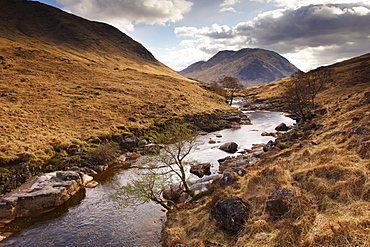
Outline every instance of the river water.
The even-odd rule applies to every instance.
[[[135,169],[127,169],[123,170],[110,170],[100,175],[96,179],[101,183],[95,188],[87,189],[79,194],[70,202],[50,212],[37,217],[16,219],[7,227],[7,231],[17,232],[1,242],[0,246],[92,246],[160,246],[160,233],[165,220],[165,214],[160,206],[153,203],[141,204],[136,210],[130,209],[117,208],[109,196],[113,191],[112,184],[117,182],[124,183],[131,177],[135,176]],[[254,125],[244,125],[239,128],[222,130],[199,137],[200,145],[191,153],[190,158],[199,162],[211,162],[213,173],[217,172],[218,159],[230,155],[218,149],[222,143],[233,141],[239,145],[239,150],[250,149],[252,144],[265,143],[275,138],[267,136],[261,136],[261,132],[274,132],[277,125],[283,122],[289,125],[294,124],[293,120],[278,112],[256,111],[258,112],[247,112]],[[214,144],[207,143],[210,138],[218,142]],[[214,135],[219,134],[223,136],[218,138]]]

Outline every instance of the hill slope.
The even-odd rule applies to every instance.
[[[274,52],[261,49],[244,49],[237,51],[221,51],[207,61],[202,61],[192,64],[187,68],[179,72],[183,76],[203,81],[210,84],[213,81],[217,81],[227,76],[235,77],[246,87],[254,86],[262,84],[282,78],[287,77],[298,71],[299,70],[286,59]]]
[[[115,28],[106,24],[86,20],[41,3],[23,0],[1,0],[0,5],[0,71],[2,75],[0,79],[0,163],[10,161],[25,153],[38,153],[47,157],[43,151],[52,143],[59,143],[72,138],[82,138],[103,133],[111,133],[118,130],[138,129],[147,127],[163,118],[206,111],[230,109],[223,99],[201,88],[198,84],[186,79],[158,61],[143,46]]]
[[[247,173],[228,186],[221,187],[217,181],[213,184],[216,191],[192,204],[188,204],[176,213],[170,215],[163,236],[164,246],[173,246],[176,242],[196,246],[269,246],[369,246],[370,188],[370,53],[331,66],[320,68],[314,73],[330,69],[334,72],[331,76],[332,81],[327,81],[324,88],[317,96],[319,114],[311,121],[300,124],[277,141],[273,149],[262,154],[258,162],[243,167]],[[210,210],[218,201],[231,197],[239,197],[252,206],[251,213],[237,233],[229,234],[210,218]],[[247,94],[260,100],[273,101],[281,100],[281,95],[290,84],[290,77],[281,80],[250,88],[245,89]],[[270,198],[268,197],[279,190],[287,190],[291,192],[291,197],[283,195]],[[282,214],[269,216],[267,204],[274,204],[275,213],[282,209]],[[229,219],[231,222],[234,211],[223,212],[223,216],[231,215]]]

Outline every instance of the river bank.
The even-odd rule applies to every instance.
[[[90,233],[95,232],[100,229],[101,230],[107,223],[104,222],[104,218],[109,220],[111,222],[116,222],[113,227],[119,227],[116,229],[112,229],[110,225],[107,229],[102,231],[105,232],[107,240],[99,240],[108,243],[105,241],[112,241],[118,244],[127,241],[120,238],[114,237],[108,233],[108,230],[114,232],[118,231],[118,229],[123,232],[126,239],[132,239],[126,230],[122,230],[121,227],[123,222],[119,222],[119,215],[125,215],[126,210],[112,209],[113,204],[109,199],[105,198],[103,194],[107,194],[110,189],[111,191],[110,184],[117,180],[124,181],[132,170],[125,170],[113,172],[112,173],[108,170],[100,174],[106,174],[99,180],[100,184],[97,188],[91,189],[86,189],[86,197],[78,204],[69,209],[68,215],[63,214],[61,219],[54,219],[62,225],[67,224],[69,222],[64,223],[64,220],[69,221],[71,216],[78,218],[84,222],[88,221],[97,222],[96,224],[101,225],[95,229],[92,225],[87,228]],[[223,137],[217,140],[221,142],[226,142],[231,139],[228,137],[241,136],[239,137],[251,135],[256,136],[252,138],[243,138],[248,141],[245,143],[239,142],[241,151],[252,147],[252,142],[256,143],[255,137],[270,138],[273,137],[261,137],[262,130],[262,126],[266,126],[261,119],[254,123],[254,125],[242,125],[237,128],[221,130],[207,135],[215,137],[215,133],[221,134]],[[22,241],[23,238],[26,239],[27,232],[39,228],[41,233],[42,232],[46,231],[46,235],[59,234],[56,227],[49,230],[43,229],[45,224],[41,222],[22,230],[19,234],[17,234],[2,243]],[[208,140],[209,136],[199,135],[204,146],[202,144],[194,155],[195,157],[207,157],[202,154],[208,149],[212,152],[206,159],[210,159],[214,155],[213,151],[220,152],[220,156],[229,156],[224,151],[218,150],[218,146],[222,143],[209,144]],[[145,235],[145,237],[141,234],[147,233],[154,229],[158,229],[154,232],[159,236],[162,225],[160,218],[154,217],[152,220],[160,223],[159,229],[155,227],[151,229],[135,224],[131,221],[132,217],[139,217],[137,216],[123,216],[129,219],[129,222],[125,221],[125,224],[133,224],[138,226],[133,226],[138,232],[133,239],[137,239],[137,236],[141,236],[140,239],[151,237],[151,235]],[[138,214],[146,214],[163,215],[161,208],[156,205],[149,204],[148,206],[143,205],[141,209],[143,209],[145,213],[141,212]],[[275,123],[268,124],[268,131],[273,131],[277,124],[281,122],[280,117],[285,117],[278,113],[274,113],[277,118]],[[66,239],[70,239],[72,234],[74,240],[69,240],[76,243],[79,241],[77,236],[73,235],[73,228],[68,235],[62,234]],[[46,237],[44,234],[34,240],[34,243],[46,241],[41,239],[42,236]],[[59,243],[66,243],[61,238],[57,238]],[[210,162],[217,163],[217,156]],[[85,207],[89,207],[88,212],[81,210]],[[252,130],[257,128],[261,130],[258,132]],[[241,130],[243,134],[237,134]],[[75,223],[77,227],[81,223]],[[80,204],[86,205],[81,208]],[[155,210],[151,213],[147,212],[148,211]],[[112,219],[113,216],[118,218],[116,219]],[[97,210],[97,212],[92,213],[92,211]],[[144,231],[142,232],[137,229],[141,229]],[[95,196],[92,196],[96,193],[99,193]],[[55,224],[51,222],[46,224]],[[269,121],[270,117],[265,121]],[[256,142],[261,143],[261,140]],[[260,123],[262,125],[258,127]],[[237,155],[241,155],[238,152]],[[91,205],[92,202],[95,205]],[[138,215],[135,212],[134,215]],[[112,217],[109,212],[113,215]],[[94,241],[96,240],[94,236]],[[102,233],[97,234],[101,235]]]

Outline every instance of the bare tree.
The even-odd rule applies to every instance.
[[[193,197],[194,193],[192,189],[188,186],[187,181],[187,176],[186,167],[185,167],[188,163],[185,159],[190,153],[198,144],[196,137],[197,129],[192,125],[184,123],[186,124],[173,124],[167,127],[167,128],[163,135],[159,139],[160,143],[169,144],[164,147],[162,155],[159,155],[159,160],[162,164],[170,169],[170,171],[178,177],[184,187],[186,193]]]
[[[147,168],[135,178],[127,184],[122,186],[118,185],[115,186],[116,192],[111,195],[114,200],[121,206],[125,207],[129,206],[133,206],[151,201],[158,203],[167,209],[171,209],[170,203],[176,205],[172,202],[163,198],[162,192],[167,186],[168,183],[172,183],[172,176],[177,177],[177,179],[182,185],[185,192],[192,197],[196,196],[194,192],[187,183],[187,179],[188,173],[186,167],[188,163],[185,159],[196,146],[198,143],[196,139],[196,135],[197,131],[193,125],[187,124],[170,124],[163,133],[159,135],[158,140],[161,143],[166,144],[159,155],[150,157],[143,162],[147,164]]]
[[[331,82],[332,74],[334,72],[330,69],[318,69],[313,71],[305,73],[302,72],[292,76],[291,78],[291,82],[287,87],[283,96],[283,100],[286,104],[289,110],[298,117],[304,120],[312,119],[314,115],[314,109],[317,107],[316,102],[316,98],[319,92],[323,90],[325,84]]]
[[[229,100],[230,105],[232,105],[234,96],[236,92],[240,91],[243,87],[243,85],[239,83],[239,81],[238,79],[233,77],[228,76],[217,82],[222,85],[226,88],[226,99]]]
[[[121,207],[135,207],[141,204],[147,203],[150,201],[152,201],[159,204],[167,210],[171,210],[172,208],[169,204],[174,204],[170,201],[166,200],[162,197],[162,193],[163,189],[168,181],[168,177],[163,173],[158,170],[158,167],[151,166],[146,169],[142,169],[135,174],[135,178],[128,183],[124,185],[116,184],[112,185],[115,191],[111,196],[114,201]]]

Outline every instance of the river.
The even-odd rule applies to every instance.
[[[159,205],[152,203],[140,205],[136,210],[119,208],[115,206],[109,195],[113,192],[112,184],[118,181],[124,183],[129,178],[135,175],[135,169],[127,169],[123,170],[110,170],[100,175],[96,178],[100,183],[97,187],[85,190],[75,197],[73,201],[59,207],[55,210],[37,217],[17,219],[7,226],[7,231],[17,232],[1,242],[0,246],[72,246],[159,246],[160,233],[165,220],[165,214]],[[275,138],[268,136],[261,136],[261,132],[274,132],[277,125],[283,122],[289,125],[294,124],[293,120],[278,112],[256,111],[258,112],[247,112],[253,125],[243,125],[239,128],[222,130],[199,137],[200,145],[191,153],[190,158],[201,162],[211,162],[213,173],[217,172],[218,159],[230,155],[217,148],[223,143],[233,141],[239,145],[239,150],[250,149],[252,144],[265,143]],[[214,144],[207,143],[210,138],[218,142]],[[223,136],[218,138],[214,135],[219,134]]]

